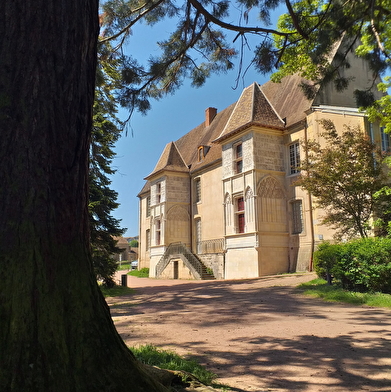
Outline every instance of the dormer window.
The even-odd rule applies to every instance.
[[[203,146],[199,146],[198,149],[198,162],[201,162],[204,157],[204,148]]]
[[[200,145],[198,148],[198,162],[200,162],[205,158],[207,153],[208,153],[210,147],[206,145]]]

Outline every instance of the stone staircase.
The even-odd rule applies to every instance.
[[[185,244],[179,242],[177,243],[171,243],[167,248],[164,254],[156,266],[155,276],[158,278],[170,262],[171,260],[176,259],[181,259],[189,269],[192,273],[195,279],[202,280],[211,280],[215,279],[213,274],[202,262],[197,255],[192,252]]]

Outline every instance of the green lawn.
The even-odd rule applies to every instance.
[[[321,298],[326,301],[338,302],[342,302],[357,305],[363,305],[377,307],[391,308],[391,295],[380,293],[367,293],[353,292],[342,289],[338,283],[329,286],[326,281],[322,279],[315,279],[311,281],[300,285],[296,288],[304,293],[304,294],[319,298]]]
[[[126,287],[120,285],[116,285],[112,288],[108,288],[102,285],[100,285],[101,290],[105,298],[106,297],[114,297],[129,294],[134,292],[134,289]]]
[[[133,270],[129,272],[128,271],[128,275],[135,276],[141,278],[148,278],[149,276],[149,268],[143,268],[140,270]]]
[[[172,351],[160,349],[152,345],[143,345],[145,346],[132,347],[131,350],[139,361],[145,364],[163,369],[183,372],[183,377],[187,378],[189,374],[195,376],[197,380],[206,385],[209,385],[216,389],[223,391],[228,391],[231,389],[225,385],[217,384],[213,381],[216,379],[217,375],[199,364],[198,361],[190,356],[181,356]]]

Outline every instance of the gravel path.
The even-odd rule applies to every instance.
[[[247,280],[219,281],[188,281],[145,279],[128,277],[128,286],[136,289],[132,295],[107,299],[116,327],[128,346],[151,344],[183,354],[192,354],[199,362],[218,375],[218,382],[230,385],[232,391],[274,391],[283,392],[294,391],[325,392],[368,391],[391,391],[391,310],[330,303],[300,295],[294,287],[300,283],[314,278],[313,274],[295,274]]]

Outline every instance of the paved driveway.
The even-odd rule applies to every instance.
[[[151,344],[183,354],[191,354],[201,363],[218,375],[218,381],[230,385],[233,391],[320,391],[335,392],[358,391],[391,391],[391,311],[376,308],[360,307],[325,302],[300,295],[294,288],[298,283],[313,279],[314,274],[306,274],[233,281],[167,281],[129,277],[128,286],[136,288],[133,295],[108,299],[114,321],[120,334],[129,346]]]

